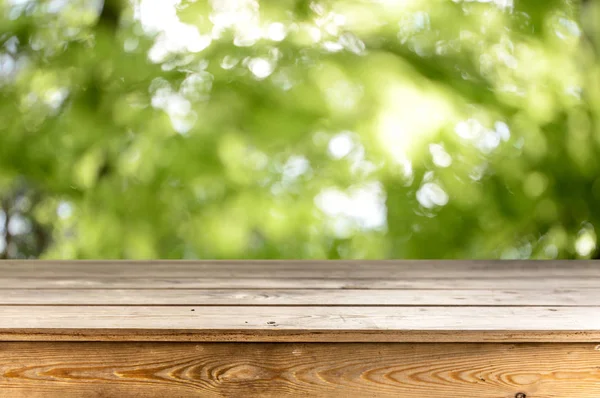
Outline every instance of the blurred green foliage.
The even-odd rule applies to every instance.
[[[596,2],[517,0],[474,1],[412,0],[287,0],[269,1],[243,0],[183,1],[173,0],[0,0],[0,257],[9,258],[569,258],[598,256],[596,229],[600,227],[600,5]]]

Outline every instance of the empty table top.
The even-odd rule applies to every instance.
[[[137,341],[388,342],[513,342],[534,341],[591,342],[600,340],[600,263],[592,261],[116,261],[2,261],[0,265],[0,340]]]

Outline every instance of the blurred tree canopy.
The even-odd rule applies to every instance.
[[[597,229],[600,225],[600,3],[591,1],[540,0],[320,0],[211,0],[0,0],[0,258],[586,258],[598,256]]]

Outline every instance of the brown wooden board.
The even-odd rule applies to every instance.
[[[370,344],[276,343],[114,343],[2,342],[0,346],[0,396],[4,398],[155,397],[375,397],[434,398],[461,397],[496,398],[594,398],[600,396],[600,348],[594,344],[402,344],[374,343]]]
[[[594,398],[600,395],[600,268],[595,262],[467,261],[212,261],[86,262],[0,261],[0,398],[45,397],[394,397]]]

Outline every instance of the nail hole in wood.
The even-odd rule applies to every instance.
[[[515,396],[515,398],[526,398],[526,394],[521,392],[518,392]]]

